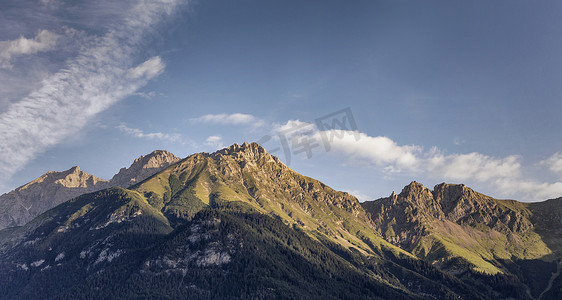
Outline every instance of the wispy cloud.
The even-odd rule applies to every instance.
[[[55,46],[59,35],[47,30],[40,30],[36,36],[32,38],[26,38],[21,36],[17,39],[9,41],[0,41],[0,68],[12,69],[12,60],[16,57],[22,55],[34,54],[40,52],[52,50]]]
[[[219,149],[224,147],[222,137],[218,135],[212,135],[214,136],[210,136],[206,139],[205,144],[215,149]]]
[[[150,79],[159,75],[163,72],[165,66],[160,57],[156,56],[157,57],[153,57],[141,64],[136,67],[129,69],[127,73],[127,77],[133,79],[146,78]]]
[[[151,99],[155,97],[156,95],[157,94],[153,91],[149,91],[151,92],[137,92],[133,94],[136,96],[138,96],[145,99]]]
[[[63,68],[44,79],[38,87],[21,100],[8,106],[0,116],[0,175],[6,179],[22,167],[39,153],[56,144],[83,128],[95,115],[109,107],[116,102],[134,93],[163,70],[163,63],[159,57],[152,57],[137,66],[134,65],[138,51],[138,47],[143,41],[143,34],[171,12],[180,0],[159,0],[145,1],[141,0],[129,10],[123,13],[121,21],[115,23],[101,36],[87,39],[88,43],[84,45],[76,56],[67,60]]]
[[[453,144],[458,146],[464,144],[465,142],[462,138],[458,137],[455,137],[453,141]]]
[[[159,132],[155,132],[145,133],[142,129],[128,127],[124,124],[120,124],[117,128],[121,131],[129,135],[137,138],[153,140],[153,139],[164,140],[171,142],[176,142],[181,140],[181,134],[171,134]]]
[[[220,114],[210,114],[204,115],[200,117],[190,119],[191,122],[196,123],[216,124],[229,125],[244,125],[261,126],[263,123],[263,121],[253,115],[241,113],[236,113],[230,114],[222,113]]]

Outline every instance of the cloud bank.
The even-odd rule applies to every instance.
[[[285,124],[276,126],[275,133],[279,133],[289,129],[300,128],[295,138],[307,138],[321,143],[323,137],[330,137],[330,151],[344,157],[351,162],[372,165],[389,174],[396,174],[400,173],[419,176],[427,176],[434,179],[466,183],[470,182],[484,184],[494,189],[500,195],[507,197],[515,195],[523,195],[525,201],[532,200],[538,201],[562,196],[562,182],[547,183],[525,178],[522,163],[522,157],[515,155],[511,155],[503,157],[495,157],[475,152],[469,153],[458,153],[448,154],[435,147],[425,151],[423,147],[416,145],[400,145],[388,137],[382,136],[370,136],[364,133],[336,129],[324,131],[318,131],[314,124],[292,119]],[[554,172],[562,173],[562,154],[558,153],[539,163]]]
[[[124,13],[121,21],[110,27],[104,35],[87,39],[87,43],[76,56],[67,60],[64,67],[41,82],[40,86],[18,102],[11,104],[0,116],[0,176],[8,178],[40,153],[79,131],[97,114],[108,108],[116,102],[135,93],[138,89],[163,71],[164,65],[158,56],[146,59],[135,67],[135,58],[138,54],[138,46],[143,42],[143,34],[172,12],[180,0],[141,0],[133,7]],[[33,53],[53,48],[48,32],[42,31],[32,41],[23,38],[5,43],[11,51],[1,59],[5,65],[16,55]]]

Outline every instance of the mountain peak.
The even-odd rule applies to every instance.
[[[50,171],[30,182],[10,192],[0,196],[0,229],[11,226],[22,225],[41,213],[63,202],[83,194],[114,186],[127,187],[137,183],[162,170],[181,159],[167,151],[161,150],[156,150],[151,153],[136,159],[129,168],[122,168],[109,182],[82,171],[77,165],[65,171]]]
[[[424,185],[416,181],[413,181],[404,188],[406,188],[410,187],[411,188],[425,188],[425,186],[422,186]]]
[[[85,188],[94,185],[98,183],[107,182],[104,180],[96,177],[80,170],[79,166],[74,166],[67,171],[59,172],[54,180],[55,183],[69,188],[78,188],[76,187]]]
[[[431,194],[431,191],[426,187],[422,185],[422,184],[415,181],[412,181],[409,185],[405,186],[399,195],[400,196],[404,198],[415,197],[417,198],[422,195]]]
[[[485,205],[481,202],[488,198],[484,195],[480,194],[463,184],[452,184],[442,183],[435,186],[432,193],[436,201],[440,202],[442,206],[444,211],[446,212],[462,204],[458,202],[463,202],[470,203],[470,206],[478,206],[477,202],[483,205]]]
[[[259,152],[263,153],[267,151],[266,150],[258,144],[254,142],[251,143],[245,142],[240,145],[236,143],[235,143],[228,147],[216,151],[212,154],[218,153],[228,155],[233,153],[242,152]]]
[[[134,160],[133,164],[130,167],[140,166],[140,168],[152,168],[156,166],[162,165],[162,162],[166,161],[167,162],[176,162],[180,160],[180,159],[170,152],[163,150],[154,150],[154,151],[144,156],[142,155],[138,158]]]
[[[107,181],[94,176],[80,170],[79,166],[75,166],[65,171],[50,171],[36,179],[10,192],[0,196],[0,229],[11,226],[23,225],[39,214],[63,202],[82,194],[95,191],[106,185]]]
[[[156,150],[144,156],[141,155],[139,158],[135,159],[129,168],[121,168],[119,172],[110,180],[111,186],[128,187],[141,181],[147,178],[153,174],[181,160],[181,159],[169,152],[164,150]]]
[[[250,143],[245,142],[241,145],[237,144],[236,143],[226,148],[221,149],[211,154],[211,157],[216,158],[223,156],[229,156],[233,158],[238,160],[257,161],[264,158],[268,159],[272,157],[264,148],[257,143],[254,142]]]
[[[29,188],[35,187],[35,188],[39,185],[51,184],[55,183],[62,186],[67,187],[78,187],[83,186],[91,182],[95,183],[100,182],[105,182],[105,180],[98,178],[83,171],[78,166],[74,166],[69,169],[64,171],[50,171],[36,179],[16,189],[16,191],[20,191],[25,190]]]
[[[464,184],[449,184],[444,182],[439,184],[435,185],[433,191],[436,192],[449,191],[466,192],[473,191],[472,189],[468,187]]]

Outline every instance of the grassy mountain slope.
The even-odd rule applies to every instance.
[[[245,202],[260,213],[269,214],[284,221],[288,225],[301,227],[312,236],[327,238],[347,248],[354,247],[365,253],[377,251],[384,247],[405,255],[409,254],[387,242],[374,232],[370,221],[357,199],[350,194],[336,191],[318,181],[294,172],[256,143],[237,145],[210,154],[202,153],[193,155],[172,166],[132,188],[145,196],[152,205],[163,210],[164,214],[173,222],[188,220],[198,211],[208,206],[212,207],[217,200]]]
[[[534,294],[558,290],[558,281],[554,277],[550,288],[533,282],[549,269],[545,268],[541,274],[529,277],[530,292],[526,293],[520,274],[537,269],[535,263],[530,266],[505,263],[503,255],[512,250],[499,247],[502,235],[515,246],[522,242],[527,248],[516,248],[524,255],[535,258],[544,246],[530,243],[524,237],[536,234],[529,220],[535,209],[512,202],[501,202],[465,189],[446,186],[431,193],[420,185],[413,185],[386,201],[361,204],[351,195],[333,190],[320,182],[294,172],[258,145],[244,143],[209,154],[195,154],[172,165],[128,189],[112,188],[81,196],[49,210],[24,226],[0,231],[0,299],[155,298],[233,298],[402,299],[531,299]],[[481,260],[500,270],[496,275],[487,275],[472,270]],[[446,270],[465,269],[461,272],[444,273],[427,260]],[[420,259],[397,246],[414,252]]]
[[[216,200],[214,207],[204,208],[191,218],[172,228],[165,215],[150,205],[145,197],[135,191],[118,188],[112,188],[79,197],[48,211],[24,226],[5,233],[0,243],[0,299],[7,299],[181,298],[187,295],[193,299],[224,298],[253,298],[382,299],[423,299],[429,296],[444,299],[456,299],[460,297],[482,299],[491,298],[474,290],[454,277],[441,273],[431,266],[388,250],[383,257],[366,256],[357,251],[352,251],[326,238],[321,241],[298,227],[289,226],[282,220],[260,212],[242,201]]]

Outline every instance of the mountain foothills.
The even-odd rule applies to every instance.
[[[23,225],[42,213],[64,202],[83,194],[92,192],[115,186],[127,187],[145,179],[180,159],[166,151],[157,150],[147,155],[138,157],[129,168],[123,168],[109,181],[103,180],[80,170],[78,166],[73,167],[67,171],[59,172],[52,171],[47,173],[27,184],[0,196],[0,229],[13,226]]]
[[[257,144],[243,143],[211,153],[198,153],[181,160],[163,150],[138,159],[127,169],[123,169],[107,182],[73,168],[64,172],[51,172],[1,197],[4,229],[0,231],[0,299],[188,298],[193,299],[226,298],[259,299],[279,298],[350,299],[560,299],[562,292],[561,260],[562,242],[562,198],[536,203],[524,203],[511,200],[498,200],[478,193],[463,185],[439,184],[432,191],[415,181],[405,187],[400,194],[362,203],[348,193],[336,191],[316,180],[296,173]]]

